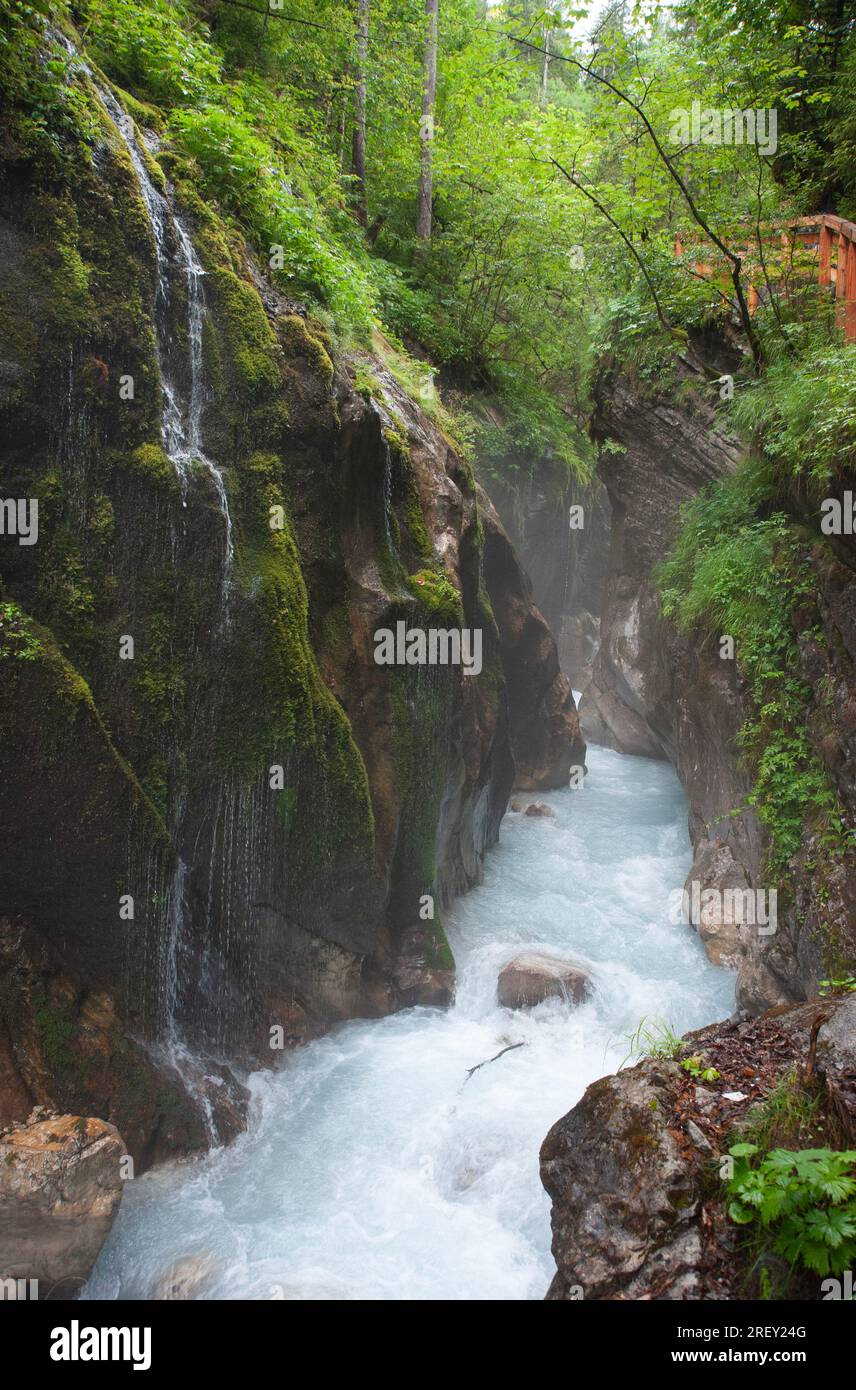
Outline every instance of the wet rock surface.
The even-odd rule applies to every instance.
[[[569,1298],[580,1287],[585,1299],[650,1297],[661,1282],[675,1298],[698,1296],[697,1267],[701,1252],[699,1235],[693,1224],[698,1202],[691,1173],[683,1161],[678,1142],[669,1130],[668,1085],[678,1071],[676,1065],[646,1062],[626,1074],[604,1078],[590,1086],[577,1106],[551,1129],[541,1149],[541,1178],[553,1201],[553,1252],[559,1269],[547,1297],[555,1301]]]
[[[518,955],[501,969],[498,982],[498,996],[500,1005],[512,1009],[533,1007],[549,998],[561,999],[573,1004],[583,1003],[590,990],[590,982],[585,972],[571,962],[546,953],[531,951]]]
[[[0,1133],[0,1226],[2,1230],[0,1278],[37,1281],[39,1299],[71,1299],[88,1279],[121,1201],[123,1183],[120,1167],[126,1148],[116,1128],[97,1119],[66,1115],[42,1119],[36,1111],[32,1122]]]

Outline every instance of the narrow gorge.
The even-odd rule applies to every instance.
[[[334,0],[293,10],[229,0],[42,0],[0,8],[0,840],[0,1286],[4,1297],[89,1304],[134,1301],[823,1301],[856,1259],[856,559],[852,513],[856,406],[856,206],[847,178],[801,197],[786,153],[762,165],[750,225],[746,144],[667,141],[671,104],[724,101],[714,63],[678,80],[685,53],[723,55],[750,88],[729,24],[753,28],[746,6],[710,0],[643,17],[598,4],[584,19],[462,0],[404,6]],[[841,66],[825,76],[847,118],[856,36],[845,24]],[[771,4],[771,44],[781,65],[795,38]]]

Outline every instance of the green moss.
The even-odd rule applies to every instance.
[[[281,388],[281,354],[274,334],[255,288],[228,269],[212,271],[208,282],[216,309],[217,333],[225,340],[231,368],[232,383],[241,404],[250,405]]]
[[[451,470],[451,475],[462,493],[468,497],[476,497],[476,485],[475,478],[471,464],[465,457],[459,457]]]
[[[132,118],[139,127],[151,130],[158,134],[163,134],[166,122],[162,112],[155,106],[137,98],[127,91],[113,87],[114,91]]]
[[[377,378],[366,361],[358,361],[351,364],[352,382],[354,390],[366,400],[373,400],[382,401],[384,397],[382,388]]]
[[[147,443],[141,445],[127,453],[118,454],[115,460],[116,466],[157,488],[172,492],[178,492],[178,483],[175,468],[160,444]]]
[[[141,640],[136,643],[131,682],[142,708],[143,718],[159,726],[170,722],[183,701],[185,690],[184,665],[178,646],[175,620],[170,611],[172,594],[170,578],[148,586],[145,607],[145,629]]]
[[[434,569],[423,569],[415,574],[408,576],[406,582],[408,589],[419,604],[421,612],[431,620],[441,621],[459,626],[463,623],[463,612],[461,595],[445,574]]]
[[[51,238],[30,251],[29,266],[33,277],[42,287],[42,305],[54,331],[65,339],[84,331],[95,317],[95,305],[90,293],[91,268],[84,262],[77,245],[78,232],[77,213],[70,199],[56,200],[43,197],[42,202],[42,215],[51,220]]]
[[[34,1016],[40,1047],[50,1075],[64,1091],[78,1091],[86,1086],[90,1071],[87,1063],[75,1046],[79,1032],[77,1022],[69,1004],[65,1002],[49,1001],[43,989],[34,992]]]
[[[449,943],[441,920],[437,914],[432,922],[424,924],[431,929],[431,934],[425,946],[425,957],[427,965],[433,969],[453,972],[455,968],[455,959]]]
[[[322,340],[311,333],[305,319],[298,315],[287,315],[280,320],[278,325],[280,341],[286,354],[305,358],[324,380],[328,388],[332,387],[334,372],[333,363]]]

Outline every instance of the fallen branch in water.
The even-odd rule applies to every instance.
[[[482,1067],[491,1063],[497,1060],[508,1052],[513,1051],[528,1044],[524,1041],[509,1045],[504,1048],[492,1058],[486,1060],[467,1070],[467,1073],[463,1085],[465,1085],[472,1075]]]

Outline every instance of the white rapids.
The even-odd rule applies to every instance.
[[[291,1055],[280,1070],[252,1076],[253,1112],[250,1130],[231,1146],[194,1161],[167,1165],[127,1184],[119,1214],[83,1298],[150,1299],[174,1267],[190,1275],[189,1296],[216,1299],[522,1300],[542,1298],[553,1274],[548,1199],[539,1180],[538,1149],[552,1123],[572,1107],[590,1081],[617,1068],[629,1053],[628,1039],[643,1017],[668,1021],[679,1033],[729,1014],[734,1006],[734,975],[711,966],[693,929],[669,923],[669,894],[682,885],[691,862],[684,795],[668,765],[590,747],[585,788],[544,795],[556,819],[507,815],[498,847],[488,855],[484,884],[456,903],[445,922],[457,963],[457,995],[451,1010],[411,1009],[380,1021],[352,1022]],[[594,994],[581,1008],[550,1001],[527,1013],[503,1010],[495,1000],[500,966],[524,948],[544,949],[580,962],[592,975]],[[466,1072],[514,1042],[526,1043],[472,1074]]]

